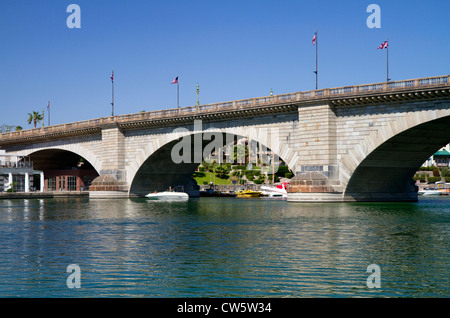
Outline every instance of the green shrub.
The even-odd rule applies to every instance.
[[[426,181],[425,177],[416,177],[416,176],[412,178],[416,181],[418,180],[422,183],[426,182]]]
[[[427,182],[434,182],[441,181],[441,177],[428,177],[427,180]]]
[[[285,174],[285,178],[289,178],[289,179],[293,177],[295,175],[291,172],[289,172]]]
[[[260,184],[264,183],[266,179],[264,175],[260,175],[254,182],[256,183],[254,184]]]
[[[433,171],[433,168],[436,168],[433,166],[427,167],[423,166],[419,168],[419,171]]]
[[[277,172],[275,173],[277,176],[284,177],[286,173],[290,172],[289,171],[289,170],[288,166],[279,166]]]
[[[254,178],[255,174],[253,173],[256,173],[252,170],[246,170],[245,173],[245,175],[249,181],[252,181]]]
[[[448,168],[442,168],[441,171],[441,176],[446,177],[450,177],[450,169]]]
[[[205,177],[206,174],[203,172],[194,172],[193,175],[194,178],[200,178]]]
[[[216,176],[222,179],[228,179],[229,175],[228,175],[230,171],[228,170],[226,166],[222,165],[218,165],[220,166],[216,166],[215,170]]]
[[[231,174],[231,175],[237,177],[235,176],[240,176],[241,174],[241,172],[239,171],[233,171]]]

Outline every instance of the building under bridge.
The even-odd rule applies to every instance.
[[[17,192],[44,191],[44,175],[43,171],[37,171],[33,169],[33,163],[22,156],[12,153],[6,154],[4,150],[0,150],[0,192],[9,191]]]

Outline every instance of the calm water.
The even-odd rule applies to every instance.
[[[377,204],[362,203],[342,204],[299,204],[259,199],[202,198],[183,203],[165,203],[141,200],[106,200],[72,199],[44,200],[0,200],[0,297],[286,297],[449,297],[450,198],[422,199],[419,203]],[[367,268],[372,263],[381,267],[381,289],[369,289],[365,283],[369,275]],[[65,271],[70,264],[77,264],[81,270],[81,288],[68,289],[66,281],[70,274]]]

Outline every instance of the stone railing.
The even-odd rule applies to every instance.
[[[0,140],[32,138],[37,135],[55,134],[72,131],[99,129],[106,126],[125,124],[129,123],[150,121],[165,118],[206,114],[212,112],[238,110],[252,107],[269,106],[275,106],[293,102],[298,102],[321,99],[327,99],[349,97],[360,94],[370,94],[388,92],[395,92],[405,90],[447,86],[450,86],[450,75],[433,77],[417,79],[370,84],[324,89],[270,96],[218,103],[154,111],[100,118],[46,127],[6,133],[0,134]]]

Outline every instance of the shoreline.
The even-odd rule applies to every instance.
[[[5,199],[37,199],[56,198],[79,197],[89,197],[89,191],[53,191],[49,192],[4,192],[0,193],[0,200]]]

